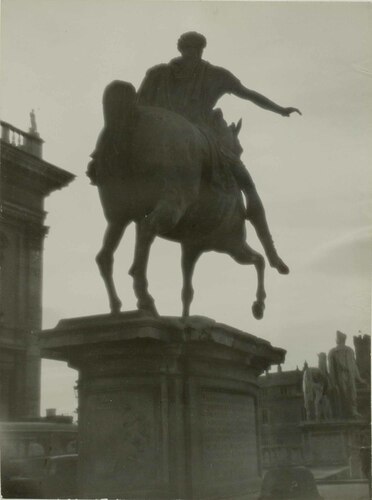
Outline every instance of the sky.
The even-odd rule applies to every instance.
[[[252,176],[263,201],[278,252],[291,268],[290,276],[281,276],[267,265],[265,318],[257,322],[250,313],[256,287],[255,268],[240,266],[225,255],[206,253],[197,264],[194,280],[195,295],[191,314],[203,315],[251,333],[287,350],[285,369],[301,368],[305,360],[316,367],[317,353],[331,349],[337,328],[348,334],[348,345],[358,332],[371,333],[371,232],[372,86],[372,7],[371,3],[245,2],[147,2],[106,0],[2,0],[2,119],[26,131],[29,126],[29,112],[34,108],[40,136],[45,140],[43,159],[75,174],[77,179],[65,189],[53,193],[46,201],[48,233],[44,247],[43,328],[54,328],[60,319],[108,312],[108,301],[94,259],[101,245],[105,224],[97,192],[84,173],[103,122],[101,100],[104,87],[114,79],[129,81],[138,87],[148,68],[177,56],[176,42],[182,32],[193,30],[203,33],[208,42],[203,58],[234,73],[246,87],[257,91],[281,105],[299,107],[303,114],[285,118],[228,95],[217,103],[228,122],[244,119],[240,139],[244,150],[242,158]],[[181,311],[180,245],[157,239],[152,248],[148,275],[151,292],[162,315],[179,315]],[[55,406],[59,412],[70,413],[77,407],[72,388],[78,374],[62,362],[42,361],[42,409]],[[133,257],[134,227],[129,227],[115,257],[115,278],[125,311],[136,308],[131,280],[127,273]],[[263,251],[250,225],[246,241],[256,250]]]

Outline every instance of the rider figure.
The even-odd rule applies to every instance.
[[[149,69],[142,83],[138,93],[138,102],[142,105],[157,106],[169,109],[180,114],[199,126],[209,127],[213,119],[213,109],[219,99],[225,94],[232,94],[243,99],[248,100],[265,109],[287,116],[294,112],[301,114],[296,108],[284,108],[271,101],[262,95],[243,86],[241,82],[231,73],[223,68],[212,65],[202,59],[203,50],[206,46],[206,40],[204,36],[195,32],[189,32],[182,35],[178,41],[178,47],[181,57],[173,59],[167,64],[161,64]],[[268,226],[263,205],[250,175],[236,154],[231,162],[231,151],[228,163],[240,188],[243,192],[247,201],[247,219],[252,223],[263,246],[271,266],[275,268],[282,274],[287,274],[290,270],[277,253]]]

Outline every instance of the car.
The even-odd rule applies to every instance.
[[[61,455],[45,457],[37,457],[12,460],[3,465],[2,476],[2,496],[5,498],[75,498],[78,496],[77,491],[77,454],[69,454],[67,455]]]

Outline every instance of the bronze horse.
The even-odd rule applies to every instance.
[[[264,287],[264,258],[246,244],[245,209],[240,190],[228,168],[223,172],[224,183],[214,182],[211,178],[211,147],[206,135],[183,117],[170,111],[160,108],[136,105],[136,91],[130,83],[115,81],[106,88],[103,100],[105,128],[113,134],[120,134],[119,143],[124,145],[123,150],[130,151],[127,155],[128,161],[97,162],[97,183],[101,202],[108,225],[104,236],[103,245],[96,259],[108,293],[111,312],[116,314],[121,308],[121,302],[117,294],[113,279],[113,257],[127,226],[134,221],[136,225],[136,238],[134,262],[129,272],[133,280],[138,309],[157,314],[153,298],[148,291],[147,268],[150,249],[156,236],[181,243],[182,261],[183,285],[182,292],[183,316],[188,317],[193,296],[192,278],[196,262],[203,252],[212,251],[225,253],[241,264],[253,264],[257,272],[258,282],[255,301],[252,306],[253,316],[259,320],[263,317],[266,295]],[[241,123],[230,125],[227,139],[232,147],[240,146],[237,139]],[[115,124],[115,117],[119,117],[120,127]],[[105,141],[104,132],[100,140]],[[112,152],[112,147],[106,149]]]

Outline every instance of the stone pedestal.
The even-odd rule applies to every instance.
[[[369,428],[368,422],[361,420],[332,420],[334,421],[314,422],[306,422],[301,425],[304,433],[304,442],[305,460],[307,465],[314,468],[323,467],[333,467],[342,466],[347,467],[343,476],[348,479],[362,479],[364,476],[362,472],[361,465],[360,450],[363,445],[365,440],[368,442]]]
[[[252,491],[258,489],[260,464],[258,450],[257,413],[257,377],[272,364],[283,363],[285,351],[271,346],[267,341],[205,318],[193,317],[185,321],[174,318],[148,318],[136,312],[110,316],[98,316],[62,320],[55,329],[42,332],[41,337],[43,357],[66,361],[79,372],[79,485],[81,498],[182,499],[208,499],[250,497]]]

